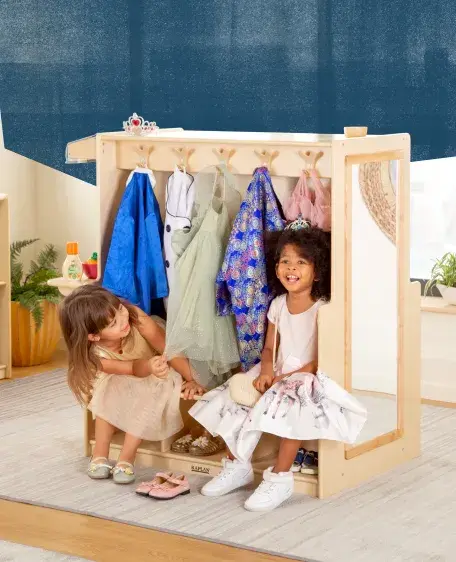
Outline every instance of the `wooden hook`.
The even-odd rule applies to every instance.
[[[139,162],[137,163],[137,167],[148,168],[148,163],[151,152],[154,150],[154,147],[146,147],[143,145],[139,145],[138,147],[134,147],[134,151],[136,152],[139,157]]]
[[[324,153],[322,151],[318,151],[320,152],[316,153],[314,158],[312,167],[315,171],[317,163],[319,159],[323,157]]]
[[[273,160],[277,158],[279,154],[279,151],[275,151],[271,152],[264,150],[260,152],[255,150],[255,154],[259,157],[262,162],[262,163],[272,174],[272,164]]]
[[[305,171],[311,170],[315,170],[316,168],[317,161],[325,154],[321,151],[314,153],[308,150],[309,151],[302,152],[304,151],[299,151],[298,153],[301,158],[305,161]]]
[[[195,149],[189,149],[185,147],[181,148],[173,148],[173,150],[179,157],[180,161],[179,166],[180,164],[181,169],[188,170],[189,166],[188,165],[189,160],[191,155],[194,153]]]
[[[216,155],[218,159],[220,164],[224,164],[225,165],[228,170],[230,166],[230,161],[232,157],[236,152],[236,150],[234,149],[229,149],[219,148],[221,149],[214,148],[213,151],[215,155]]]

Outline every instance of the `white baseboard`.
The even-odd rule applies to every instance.
[[[456,403],[456,369],[453,377],[443,377],[444,372],[434,369],[431,373],[434,379],[422,380],[421,385],[421,398],[442,402]],[[398,394],[394,382],[390,379],[381,380],[379,377],[364,376],[361,384],[353,385],[356,390],[389,394],[394,395]],[[434,380],[439,376],[439,381]]]
[[[456,403],[456,384],[441,384],[434,382],[427,382],[423,381],[421,387],[421,394],[422,398],[443,402]]]

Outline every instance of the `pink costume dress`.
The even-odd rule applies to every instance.
[[[284,214],[288,221],[294,221],[300,216],[305,220],[309,221],[312,225],[327,231],[331,231],[331,198],[330,187],[324,187],[316,171],[312,168],[310,175],[312,181],[313,191],[309,186],[307,172],[303,170],[296,186],[291,195],[286,201],[284,205]]]

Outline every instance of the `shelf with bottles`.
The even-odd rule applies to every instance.
[[[95,251],[86,262],[82,262],[79,256],[79,248],[77,242],[67,242],[67,256],[62,268],[63,276],[48,280],[47,285],[58,288],[60,293],[65,297],[69,295],[74,290],[84,285],[96,282],[98,278],[98,255]]]

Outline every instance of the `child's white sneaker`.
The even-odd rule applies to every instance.
[[[254,479],[254,475],[252,467],[250,464],[244,464],[237,460],[232,461],[227,458],[222,459],[222,469],[220,473],[210,481],[204,485],[201,491],[202,496],[217,497],[222,496],[228,493],[251,483]]]
[[[280,505],[292,496],[294,488],[294,477],[292,472],[272,473],[272,466],[263,472],[263,481],[255,491],[244,504],[246,510],[254,512],[264,512],[272,510]]]

